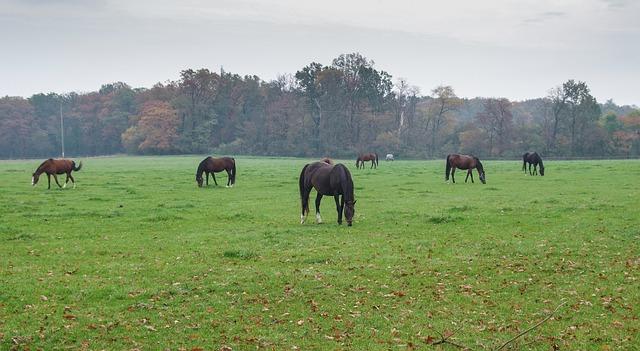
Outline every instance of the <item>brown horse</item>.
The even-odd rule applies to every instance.
[[[63,159],[54,159],[50,158],[42,163],[41,164],[32,175],[32,185],[34,186],[39,182],[39,177],[42,173],[46,173],[48,178],[48,189],[50,189],[51,184],[50,182],[51,176],[52,174],[56,183],[60,188],[65,187],[70,179],[73,183],[73,188],[77,187],[75,181],[71,173],[73,171],[80,171],[82,167],[82,162],[76,167],[75,161]],[[66,179],[63,187],[60,185],[57,178],[57,174],[66,174]]]
[[[465,184],[469,177],[471,176],[472,183],[474,182],[473,177],[472,171],[475,167],[477,169],[480,179],[483,184],[486,184],[485,176],[485,172],[482,164],[478,158],[474,156],[454,154],[447,155],[446,164],[445,180],[448,182],[450,174],[454,184],[455,180],[454,174],[456,168],[467,170],[467,175],[465,179]]]
[[[317,196],[315,201],[316,209],[316,223],[322,223],[320,212],[320,205],[323,195],[333,196],[336,204],[336,208],[338,215],[338,224],[342,224],[342,219],[343,209],[348,226],[352,225],[353,218],[355,211],[354,187],[350,172],[343,164],[338,164],[334,166],[325,162],[320,161],[308,164],[304,166],[301,172],[299,180],[299,187],[302,207],[301,224],[304,223],[309,211],[309,196],[313,187],[317,190]]]
[[[377,153],[367,153],[365,154],[360,154],[357,159],[356,163],[356,167],[359,169],[360,167],[364,168],[364,162],[367,161],[371,161],[371,167],[369,168],[377,168],[378,164],[378,157]]]
[[[235,159],[230,157],[214,158],[209,156],[200,163],[197,169],[196,176],[196,180],[199,187],[203,187],[203,179],[202,174],[206,172],[206,185],[208,186],[209,175],[212,175],[215,185],[218,186],[215,176],[215,172],[219,172],[226,171],[228,176],[228,181],[226,187],[235,185],[236,173]]]

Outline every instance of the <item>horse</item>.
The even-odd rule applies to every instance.
[[[320,206],[321,200],[324,195],[333,196],[336,204],[336,208],[338,215],[337,223],[342,224],[343,209],[348,226],[352,226],[352,223],[355,212],[355,205],[353,180],[347,167],[342,164],[333,165],[320,161],[308,164],[304,166],[300,174],[299,181],[299,188],[302,208],[301,221],[303,225],[309,212],[309,198],[312,188],[315,188],[317,192],[315,203],[316,207],[316,223],[322,223],[320,212]]]
[[[468,155],[451,154],[446,157],[446,163],[445,180],[448,182],[450,174],[454,184],[455,180],[454,174],[456,168],[467,170],[467,175],[465,179],[465,184],[470,176],[473,184],[474,183],[472,171],[475,167],[477,169],[480,179],[483,184],[486,184],[485,176],[485,172],[482,164],[477,157]]]
[[[333,160],[328,157],[325,157],[320,160],[320,161],[326,163],[330,165],[333,165],[334,164]]]
[[[377,168],[378,164],[378,157],[377,153],[368,153],[366,154],[360,154],[357,159],[356,163],[356,167],[359,169],[360,167],[364,168],[364,162],[367,161],[371,161],[371,167],[369,168]]]
[[[77,187],[75,181],[71,173],[73,171],[80,171],[82,167],[82,162],[79,163],[77,167],[75,161],[64,159],[54,159],[50,158],[40,164],[40,165],[32,175],[32,186],[35,186],[39,182],[39,177],[42,173],[46,173],[48,178],[48,189],[52,188],[50,180],[52,174],[57,185],[61,188],[66,188],[68,181],[71,180],[73,184],[73,188]],[[66,179],[63,187],[60,185],[57,178],[57,174],[66,174]]]
[[[523,155],[523,164],[522,168],[526,176],[527,171],[526,167],[528,162],[529,166],[529,174],[534,175],[538,174],[537,169],[538,163],[540,167],[540,176],[544,176],[544,167],[543,162],[541,158],[537,152],[528,152]],[[532,173],[531,169],[531,164],[534,168]]]
[[[394,161],[394,155],[392,154],[387,154],[386,157],[386,161]]]
[[[227,172],[228,178],[226,187],[234,186],[236,178],[236,170],[235,159],[231,157],[214,158],[209,156],[199,163],[196,173],[196,180],[199,187],[203,187],[203,179],[202,174],[206,172],[206,185],[209,185],[208,181],[210,173],[212,175],[215,185],[218,185],[217,181],[215,177],[215,172],[222,172],[223,170]]]

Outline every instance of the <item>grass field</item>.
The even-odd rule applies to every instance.
[[[640,350],[640,161],[548,161],[545,177],[524,177],[519,162],[486,161],[487,185],[466,183],[460,171],[455,185],[444,183],[444,161],[409,161],[381,162],[379,170],[355,170],[354,161],[346,162],[354,177],[357,201],[354,227],[337,226],[334,200],[325,197],[321,208],[325,224],[315,225],[313,208],[305,225],[299,224],[298,174],[308,159],[237,158],[237,187],[196,188],[194,170],[202,157],[116,157],[84,159],[84,168],[76,174],[77,189],[46,190],[46,177],[33,189],[30,175],[41,161],[0,161],[0,349],[172,350],[339,349],[365,350],[458,349],[450,344],[432,345],[442,334],[456,333],[448,340],[477,350],[494,349],[542,319],[563,302],[554,317],[509,345],[526,350]],[[226,183],[226,173],[217,177],[220,184]]]

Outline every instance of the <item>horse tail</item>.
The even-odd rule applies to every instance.
[[[76,164],[73,160],[72,162],[72,167],[73,171],[77,171],[76,172],[81,170],[82,166],[82,162],[81,160],[76,168]]]
[[[446,160],[445,178],[445,181],[447,181],[449,180],[449,176],[451,169],[451,163],[450,159],[451,155],[447,155]]]
[[[231,171],[232,175],[232,179],[231,184],[234,185],[236,180],[236,165],[235,158],[231,158],[232,162],[232,169]]]
[[[374,153],[375,157],[376,166],[378,166],[378,154],[376,153]]]
[[[306,164],[303,168],[300,174],[299,181],[299,188],[301,200],[302,210],[303,214],[306,214],[308,211],[308,197],[305,197],[305,173],[309,165],[310,164]]]

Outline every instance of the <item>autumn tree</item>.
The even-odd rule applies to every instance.
[[[177,115],[177,111],[167,102],[153,100],[144,103],[140,110],[139,114],[135,117],[137,124],[129,128],[122,134],[122,140],[124,144],[129,152],[147,154],[158,154],[174,153],[180,151],[177,144],[179,137],[178,130],[181,121]]]
[[[510,144],[510,138],[513,125],[513,116],[511,110],[511,102],[505,98],[496,99],[492,98],[484,100],[484,110],[476,116],[477,123],[481,129],[485,130],[488,137],[488,146],[489,156],[501,156]]]
[[[0,155],[5,158],[19,158],[31,156],[39,153],[47,149],[47,144],[48,140],[47,135],[35,122],[34,109],[28,100],[18,97],[5,97],[0,99]]]
[[[432,95],[432,99],[428,105],[426,115],[426,119],[425,130],[429,136],[428,153],[431,157],[435,157],[440,150],[439,149],[443,129],[449,122],[453,112],[457,110],[461,105],[461,101],[457,96],[451,86],[438,86],[431,91]]]

